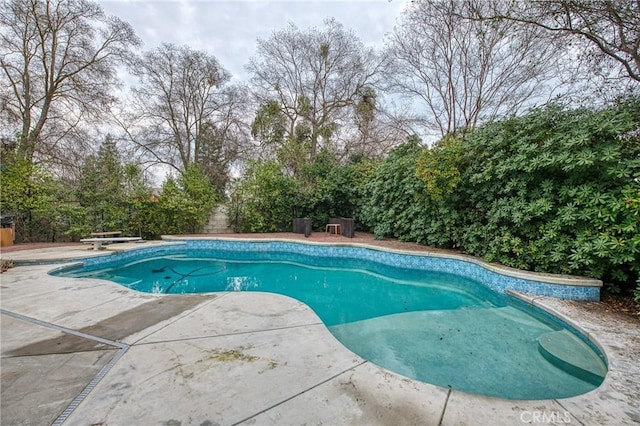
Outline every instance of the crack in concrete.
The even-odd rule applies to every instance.
[[[268,407],[241,420],[237,421],[229,426],[236,426],[248,421],[253,418],[283,404],[304,394],[320,386],[333,380],[347,372],[355,369],[369,362],[365,360],[344,370],[308,388],[303,390]]]

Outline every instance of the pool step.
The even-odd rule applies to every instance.
[[[408,377],[456,390],[509,399],[523,399],[534,400],[572,397],[592,390],[596,385],[558,368],[538,352],[538,337],[555,331],[545,321],[538,321],[512,306],[484,309],[470,308],[430,311],[419,311],[388,315],[329,327],[334,336],[354,352],[376,364]]]
[[[542,334],[538,339],[538,349],[542,356],[552,364],[575,377],[597,386],[602,383],[606,374],[607,370],[605,363],[597,354],[585,349],[589,346],[578,337],[566,330],[562,330]]]

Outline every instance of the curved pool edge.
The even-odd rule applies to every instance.
[[[423,257],[429,259],[448,259],[478,266],[486,271],[515,280],[517,286],[512,288],[505,286],[506,282],[497,282],[488,287],[501,292],[508,290],[522,291],[526,293],[565,299],[589,301],[599,301],[601,288],[604,283],[600,280],[585,277],[540,273],[521,270],[487,262],[480,258],[468,255],[429,251],[426,247],[424,251],[412,250],[402,250],[369,244],[352,242],[322,242],[283,238],[209,237],[172,236],[164,235],[162,239],[169,242],[190,242],[209,241],[232,242],[271,243],[287,243],[323,247],[345,247],[360,248],[385,253]],[[471,276],[485,283],[482,277],[478,278]]]
[[[526,304],[536,308],[558,319],[576,331],[579,337],[591,344],[603,355],[606,366],[609,367],[609,357],[604,345],[599,342],[597,336],[590,332],[587,328],[583,327],[579,321],[563,313],[562,311],[552,307],[549,302],[555,298],[542,297],[513,290],[507,290],[506,294]]]
[[[88,259],[84,261],[90,264],[92,268],[113,267],[112,262],[136,262],[144,258],[175,254],[174,250],[176,246],[185,248],[185,251],[196,250],[207,250],[218,251],[221,257],[229,256],[228,252],[235,256],[246,251],[254,251],[260,253],[270,253],[274,252],[291,253],[303,252],[307,255],[316,255],[325,256],[329,247],[346,247],[358,249],[349,251],[329,251],[330,257],[372,260],[372,252],[374,262],[380,256],[390,253],[397,254],[396,258],[386,259],[386,263],[393,263],[400,258],[410,257],[414,260],[419,259],[442,259],[442,257],[426,256],[419,256],[423,253],[401,250],[391,250],[364,244],[347,244],[315,243],[299,242],[286,239],[262,239],[214,238],[170,238],[173,244],[153,247],[148,250],[141,249],[124,253],[120,256],[112,256],[108,258]],[[570,319],[551,313],[551,317],[559,320],[565,326],[597,352],[603,352],[602,346],[588,337],[588,333],[576,326]],[[312,246],[320,248],[320,253],[309,253],[305,246]],[[504,293],[517,299],[524,299],[507,288]],[[465,261],[458,257],[451,259],[457,263]],[[524,303],[534,305],[532,301],[525,298]],[[602,356],[606,364],[607,356],[605,352]],[[356,255],[366,252],[362,257]],[[500,396],[500,393],[492,393],[496,396]],[[446,267],[444,272],[451,272]],[[473,262],[466,262],[477,266]],[[492,270],[487,273],[496,273]]]
[[[604,355],[608,371],[601,385],[591,391],[581,395],[557,400],[566,411],[573,412],[577,407],[586,412],[580,419],[582,423],[598,425],[605,424],[640,424],[640,405],[636,399],[640,392],[640,365],[636,361],[640,355],[640,322],[624,315],[602,311],[587,302],[558,299],[509,291],[510,295],[519,299],[558,318],[578,331]],[[620,398],[627,398],[627,404],[620,404]]]
[[[570,420],[561,423],[592,425],[607,424],[635,424],[640,415],[637,405],[637,396],[640,392],[640,367],[635,360],[640,357],[640,323],[628,323],[622,328],[618,317],[609,313],[594,314],[585,303],[560,300],[543,297],[529,296],[533,304],[562,314],[599,342],[605,353],[609,354],[609,373],[601,386],[583,395],[557,400],[541,400],[521,401],[481,396],[450,390],[408,379],[369,363],[357,365],[341,375],[333,376],[303,392],[294,393],[291,397],[259,413],[249,413],[240,419],[254,418],[267,423],[275,418],[293,423],[299,423],[322,420],[330,424],[338,419],[368,420],[367,424],[386,424],[381,416],[378,421],[358,416],[377,407],[376,412],[379,416],[400,414],[409,411],[424,423],[434,419],[444,424],[513,424],[530,423],[533,415],[563,420],[567,414]],[[83,317],[98,322],[101,318],[86,315],[87,302],[97,298],[85,293],[107,289],[121,295],[116,301],[123,311],[129,306],[127,300],[139,298],[139,293],[107,281],[102,281],[102,286],[83,289],[83,285],[68,285],[74,282],[70,278],[48,277],[44,266],[14,268],[3,277],[4,292],[16,290],[15,300],[7,296],[1,299],[3,309],[17,310],[24,314],[50,321],[65,313],[64,321],[70,321],[75,317]],[[109,385],[120,382],[114,371],[104,378],[106,383],[88,395],[89,405],[80,405],[81,414],[99,415],[110,411],[102,411],[95,401],[108,397]],[[20,301],[28,296],[27,291],[38,281],[47,281],[47,297],[31,297],[32,303],[25,305]],[[132,351],[127,354],[128,358],[118,364],[123,369],[126,362],[146,364],[146,353]],[[125,405],[111,408],[114,416],[133,415],[141,406]],[[184,417],[189,413],[190,406],[185,406],[182,399],[172,399],[173,414]],[[72,295],[79,309],[70,315],[63,304],[54,303],[57,297],[66,302]],[[296,300],[278,295],[271,295],[284,301],[282,306],[294,305]],[[155,296],[169,301],[192,296],[176,295]],[[144,385],[128,391],[144,395],[149,390]],[[354,355],[346,348],[338,354],[341,359],[348,359]],[[191,314],[177,316],[176,326],[184,324]],[[214,308],[212,303],[198,311],[204,316]],[[180,346],[176,355],[183,355],[184,347]],[[336,339],[327,331],[323,338]],[[245,298],[248,294],[237,293],[234,297]],[[252,405],[240,400],[236,404],[246,406]],[[164,347],[157,344],[151,348],[155,351]],[[236,385],[230,376],[228,385],[232,387]],[[217,299],[224,303],[226,296]]]

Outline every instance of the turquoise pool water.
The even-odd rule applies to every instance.
[[[282,294],[300,300],[314,310],[338,340],[360,356],[390,370],[418,380],[457,390],[511,399],[546,399],[568,397],[590,391],[601,383],[606,373],[604,358],[583,340],[568,331],[568,326],[548,315],[508,296],[491,290],[478,281],[455,274],[396,267],[369,260],[315,256],[293,253],[199,250],[176,248],[175,252],[153,257],[59,270],[54,274],[71,277],[89,277],[110,280],[138,291],[163,294],[233,291],[256,291]],[[541,349],[541,341],[551,342]]]

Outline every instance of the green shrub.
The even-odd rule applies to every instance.
[[[52,241],[55,233],[51,226],[49,216],[58,202],[57,193],[59,189],[54,179],[42,168],[28,161],[8,153],[3,152],[2,163],[0,170],[0,206],[2,215],[13,215],[15,220],[16,241],[21,242],[44,241]]]
[[[640,268],[640,101],[632,100],[601,110],[572,110],[556,105],[537,109],[525,116],[506,119],[464,134],[447,136],[429,149],[409,143],[393,151],[379,167],[369,187],[366,216],[377,237],[390,236],[446,248],[453,247],[489,260],[514,267],[546,272],[586,275],[619,285],[636,287]]]
[[[363,158],[355,158],[347,165],[340,164],[333,154],[328,149],[322,149],[316,156],[313,162],[305,165],[302,169],[298,198],[301,202],[299,216],[310,217],[315,230],[324,230],[324,226],[332,217],[350,217],[355,219],[358,225],[358,217],[363,197],[364,185],[366,181],[366,176],[371,174],[372,168],[371,163]]]
[[[416,178],[416,165],[423,149],[417,138],[410,138],[408,142],[391,150],[387,159],[379,164],[366,188],[366,200],[361,213],[362,219],[365,225],[372,229],[376,238],[395,237],[404,240],[411,240],[420,241],[420,238],[415,238],[416,224],[420,227],[425,225],[424,204],[425,185]]]
[[[315,230],[322,230],[331,217],[352,217],[356,219],[356,226],[361,225],[358,219],[364,198],[364,188],[373,172],[373,163],[363,158],[355,158],[347,165],[340,164],[331,151],[323,149],[316,156],[313,162],[304,164],[300,167],[298,179],[285,172],[286,167],[274,161],[259,161],[250,163],[244,177],[235,183],[232,193],[230,211],[232,225],[238,232],[274,232],[291,231],[293,217],[310,217]]]
[[[632,101],[599,111],[583,109],[569,110],[556,105],[536,110],[530,114],[485,126],[467,135],[460,189],[465,198],[459,208],[464,212],[463,225],[471,225],[459,243],[467,252],[511,266],[548,272],[582,274],[616,283],[634,283],[640,269],[640,207],[640,103]]]
[[[158,203],[142,203],[140,207],[146,207],[146,216],[154,222],[157,234],[173,234],[196,233],[200,232],[204,224],[209,217],[216,201],[215,189],[211,186],[207,177],[202,171],[198,165],[192,164],[176,178],[170,176],[165,180]]]
[[[298,217],[301,210],[300,206],[302,202],[298,197],[298,182],[293,178],[285,174],[281,166],[273,161],[256,161],[249,164],[244,178],[235,184],[232,191],[230,213],[232,226],[239,232],[271,232],[290,231],[293,217]]]

